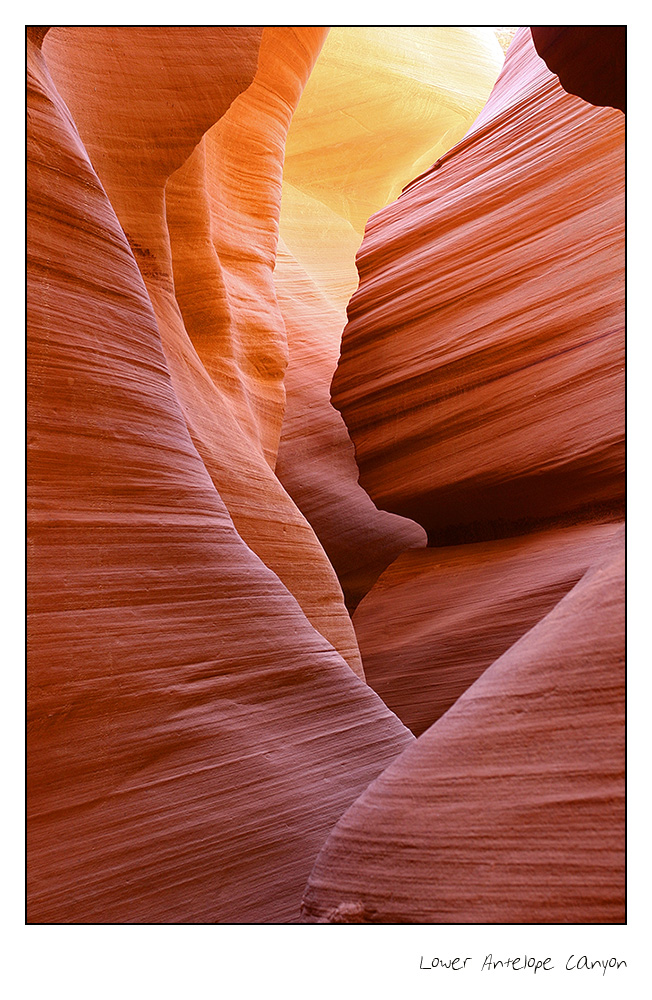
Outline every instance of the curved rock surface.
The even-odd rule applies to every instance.
[[[317,533],[341,581],[350,610],[354,608],[384,568],[404,549],[423,546],[426,537],[420,526],[377,509],[358,483],[358,471],[343,421],[330,404],[329,389],[338,359],[346,305],[358,282],[354,260],[366,218],[398,194],[402,186],[464,135],[489,95],[504,58],[490,29],[332,27],[297,107],[288,133],[280,224],[281,243],[275,271],[276,289],[288,336],[289,364],[285,379],[287,403],[276,473]]]
[[[508,50],[505,65],[488,102],[467,136],[408,188],[397,201],[370,219],[358,260],[361,285],[351,301],[332,393],[354,442],[363,485],[379,507],[413,518],[426,528],[431,544],[453,544],[519,533],[544,524],[623,515],[624,475],[624,116],[617,110],[593,107],[565,92],[535,51],[528,28],[519,30]]]
[[[345,319],[281,243],[275,274],[283,273],[278,284],[278,301],[284,316],[290,349],[290,362],[286,373],[287,405],[276,467],[276,474],[314,529],[338,575],[348,608],[351,612],[369,590],[384,568],[406,549],[426,545],[425,531],[413,522],[378,509],[359,484],[353,448],[340,415],[330,404],[329,385],[338,360],[340,338]]]
[[[599,558],[621,527],[617,524],[582,526],[454,547],[430,548],[403,553],[385,572],[354,613],[354,622],[368,682],[417,737],[441,717],[488,667],[552,609]]]
[[[310,621],[362,677],[359,651],[337,577],[313,531],[273,473],[285,402],[283,378],[287,360],[286,336],[272,281],[281,190],[284,139],[293,110],[324,38],[324,28],[174,28],[170,33],[158,28],[53,28],[46,37],[44,52],[56,84],[66,102],[137,259],[155,313],[170,374],[193,441],[242,538],[280,578],[297,599]]]
[[[413,738],[313,627],[283,584],[241,540],[193,441],[162,342],[157,317],[132,251],[39,50],[28,42],[28,682],[27,725],[28,921],[33,922],[202,922],[293,921],[315,855],[342,811]],[[244,62],[238,86],[245,87],[255,67],[259,39],[245,28],[237,49]]]
[[[27,851],[29,922],[620,922],[624,920],[623,664],[622,114],[567,94],[519,30],[488,105],[464,137],[502,59],[493,31],[315,27],[35,27],[28,30],[28,461]],[[344,423],[328,401],[356,249],[370,210],[336,386],[379,511],[357,482],[357,470]],[[365,684],[358,643],[340,590],[354,614],[373,689]],[[383,209],[417,171],[437,162]]]
[[[492,665],[436,724],[391,764],[339,821],[316,861],[304,899],[303,914],[307,922],[474,923],[621,923],[625,921],[624,558],[622,539],[614,539],[614,552],[593,568],[543,620]]]

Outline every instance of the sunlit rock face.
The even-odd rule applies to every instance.
[[[288,136],[284,180],[324,203],[362,234],[369,217],[399,194],[403,184],[461,139],[485,103],[502,63],[501,49],[492,31],[474,28],[361,28],[331,29],[315,72],[304,89],[298,118]]]
[[[516,27],[503,26],[499,27],[498,26],[494,28],[494,32],[500,45],[504,52],[506,52],[517,30]]]
[[[332,393],[355,444],[362,483],[379,507],[416,519],[426,529],[432,545],[511,535],[547,523],[622,515],[624,487],[624,115],[610,108],[596,108],[566,93],[535,52],[528,29],[520,29],[508,51],[505,66],[488,102],[469,134],[393,203],[370,219],[358,258],[361,285],[351,301]]]
[[[403,549],[424,546],[424,530],[407,520],[377,509],[359,485],[353,451],[340,417],[330,404],[329,387],[338,359],[346,305],[358,282],[354,260],[367,218],[399,194],[405,184],[463,137],[486,101],[504,60],[491,29],[461,28],[342,28],[332,28],[302,95],[288,133],[280,224],[281,240],[275,273],[276,288],[288,335],[289,365],[286,376],[287,403],[276,472],[316,531],[342,583],[349,608],[353,609],[381,572]]]
[[[183,336],[181,313],[172,296],[162,196],[165,172],[179,167],[207,127],[248,87],[256,72],[261,36],[250,29],[212,36],[202,50],[203,32],[159,32],[148,50],[149,31],[125,36],[133,50],[120,49],[97,29],[64,30],[46,47],[61,75],[69,57],[80,108],[83,95],[105,86],[106,118],[99,93],[93,110],[106,186],[102,185],[40,51],[28,42],[28,674],[27,729],[28,919],[32,922],[225,922],[297,920],[302,892],[317,852],[342,811],[413,738],[314,627],[279,578],[243,541],[209,471],[207,400],[219,394]],[[189,145],[166,151],[164,137],[138,131],[138,97],[154,85],[145,77],[169,57],[172,65],[186,43],[196,75],[173,83]],[[111,141],[99,126],[122,113],[134,139],[133,157],[142,157],[133,198],[119,162],[112,176]],[[229,446],[234,475],[242,475],[240,439],[230,440],[226,403],[213,416],[214,453]],[[110,86],[124,72],[132,87],[133,114]],[[159,90],[160,110],[141,111],[153,127],[173,96]],[[105,189],[127,213],[122,226]],[[133,246],[123,231],[128,219]],[[103,77],[104,59],[114,66]]]

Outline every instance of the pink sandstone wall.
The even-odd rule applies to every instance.
[[[601,49],[610,107],[591,106],[586,34],[539,36],[522,27],[503,55],[491,29],[329,29],[318,27],[34,27],[27,42],[28,423],[27,919],[32,923],[393,922],[397,923],[624,922],[624,124],[609,47]],[[569,75],[581,78],[580,98],[563,90]]]

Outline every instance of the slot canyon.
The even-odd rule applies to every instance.
[[[32,924],[625,923],[625,29],[621,27],[35,27],[27,28],[27,663],[26,760],[27,922]]]

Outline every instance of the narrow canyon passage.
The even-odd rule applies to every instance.
[[[27,382],[28,386],[27,915],[30,923],[382,923],[623,922],[624,916],[624,111],[620,30],[397,27],[56,27],[27,30]]]

